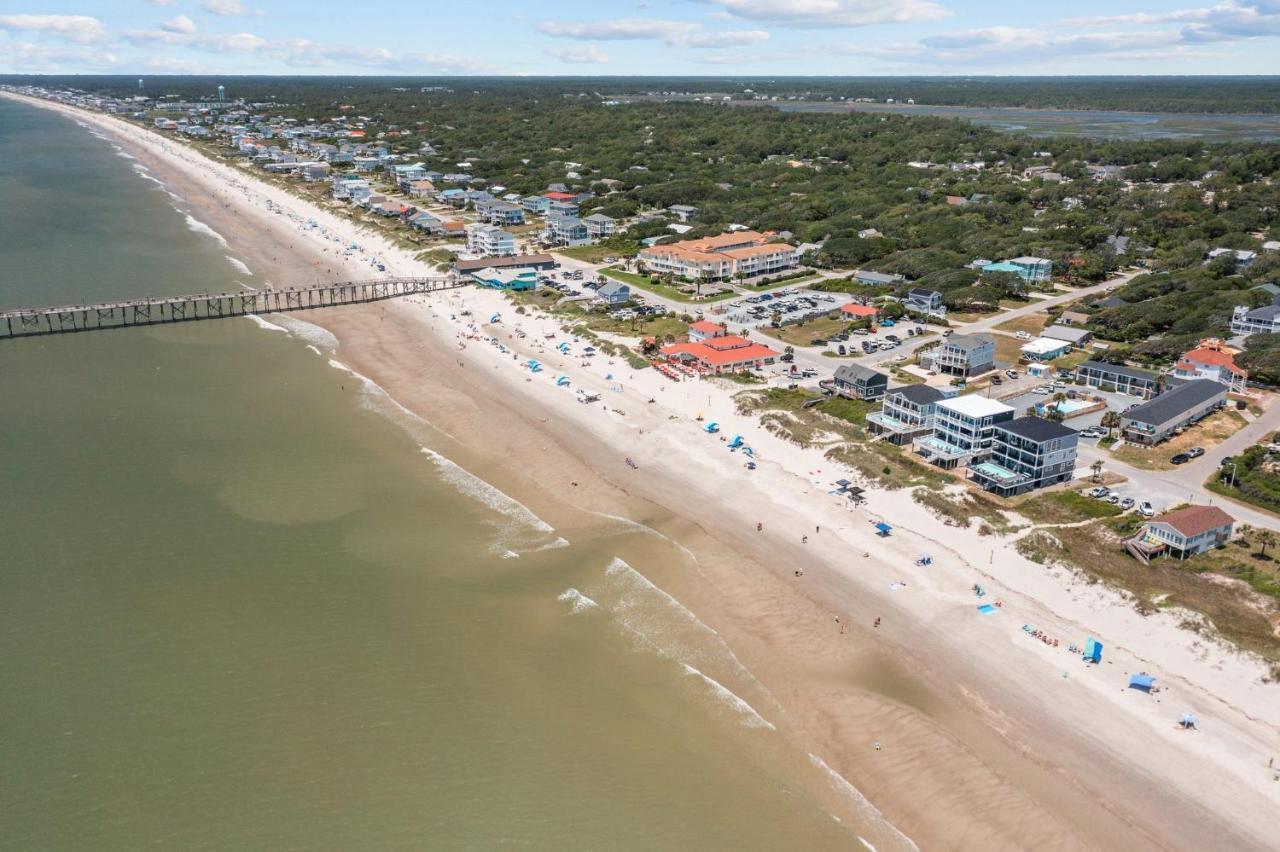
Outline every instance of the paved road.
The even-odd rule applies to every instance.
[[[1221,506],[1240,522],[1280,530],[1280,517],[1264,510],[1226,499],[1205,489],[1203,484],[1220,466],[1221,458],[1235,455],[1280,429],[1280,404],[1272,404],[1262,415],[1200,458],[1174,469],[1153,471],[1134,467],[1112,457],[1107,451],[1082,442],[1079,451],[1079,467],[1087,469],[1096,459],[1102,459],[1105,469],[1126,477],[1130,481],[1118,489],[1137,500],[1149,500],[1158,512],[1185,502],[1207,503]]]

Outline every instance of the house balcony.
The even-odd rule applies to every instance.
[[[867,421],[883,432],[897,436],[909,436],[929,430],[931,427],[925,424],[897,419],[882,411],[878,411],[867,414]]]
[[[997,493],[1006,496],[1016,493],[1022,488],[1032,482],[1031,475],[1015,471],[991,461],[986,461],[969,467],[970,478],[983,488]]]
[[[946,466],[954,466],[968,461],[976,455],[977,451],[948,443],[935,436],[931,435],[914,440],[913,445],[914,451],[930,462]]]

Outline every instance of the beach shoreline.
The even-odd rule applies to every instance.
[[[468,467],[564,529],[592,533],[589,517],[604,523],[612,516],[637,520],[689,549],[699,573],[672,593],[719,632],[785,710],[787,733],[868,796],[890,821],[926,848],[1106,848],[1124,836],[1126,848],[1207,845],[1264,846],[1278,794],[1263,771],[1277,732],[1276,687],[1259,685],[1257,667],[1180,631],[1170,617],[1142,618],[1119,596],[1024,561],[1007,543],[948,527],[901,492],[872,492],[870,510],[852,510],[827,496],[825,484],[842,474],[819,455],[788,445],[734,412],[726,389],[631,373],[624,363],[586,367],[535,344],[552,321],[517,317],[498,294],[470,292],[410,301],[303,313],[299,318],[328,329],[338,340],[336,358],[448,435],[460,436]],[[314,276],[367,277],[373,252],[396,275],[423,271],[407,253],[234,167],[210,161],[190,148],[107,116],[39,103],[105,130],[166,181],[248,266],[247,286],[297,284]],[[1014,618],[1067,638],[1084,629],[1108,643],[1108,668],[1084,670],[1061,649],[1047,649],[1020,636]],[[718,441],[699,432],[692,415],[702,407],[759,450],[762,465],[750,478]],[[265,198],[369,247],[361,257],[346,257],[265,208]],[[577,385],[597,389],[620,415],[574,402],[572,394],[519,369],[524,356],[540,358]],[[1159,709],[1122,689],[1118,673],[1141,668],[1161,674],[1181,704]],[[980,578],[1007,601],[1002,623],[976,617],[966,584]],[[1183,702],[1214,730],[1190,735],[1171,730]],[[869,520],[891,518],[897,530],[887,542],[872,538]],[[912,555],[925,548],[936,555],[930,570],[912,566]],[[518,358],[470,336],[497,336]],[[469,325],[493,312],[503,313],[503,323]],[[525,339],[511,335],[517,319],[528,329]],[[624,453],[639,460],[634,472],[621,463]],[[882,631],[868,626],[883,615]]]

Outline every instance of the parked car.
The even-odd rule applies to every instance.
[[[1144,500],[1138,507],[1138,513],[1144,517],[1151,517],[1155,514],[1154,509],[1151,503]]]
[[[1015,333],[1015,337],[1020,340],[1030,340],[1031,336],[1028,332],[1024,331],[1019,331]]]
[[[1113,492],[1107,496],[1106,501],[1112,504],[1118,504],[1121,498],[1119,494]]]
[[[1186,451],[1186,454],[1193,459],[1201,457],[1205,454],[1205,450],[1200,447],[1192,447]]]
[[[1005,372],[1006,376],[1012,379],[1015,379],[1019,377],[1019,372],[1014,369],[1007,369]]]
[[[1178,453],[1171,457],[1170,462],[1175,465],[1180,465],[1188,462],[1192,459],[1187,453]]]
[[[1235,456],[1228,456],[1223,458],[1220,462],[1220,466],[1224,467],[1233,464],[1235,460]]]
[[[951,335],[955,332],[951,329],[948,329],[943,332],[943,336],[946,337],[953,336]]]
[[[1090,495],[1099,499],[1104,499],[1108,497],[1110,493],[1110,489],[1104,486],[1099,486],[1090,490]]]
[[[1135,504],[1135,500],[1131,497],[1124,497],[1119,504],[1120,508],[1126,511],[1133,508]]]
[[[842,356],[846,355],[846,346],[842,344],[837,346],[837,350],[838,354]]]
[[[997,373],[991,377],[991,383],[997,385],[1003,385],[1003,380]]]

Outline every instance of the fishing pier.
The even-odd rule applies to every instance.
[[[469,279],[457,276],[389,278],[290,288],[148,298],[90,304],[0,311],[0,339],[215,319],[351,305],[458,288],[471,284]]]

